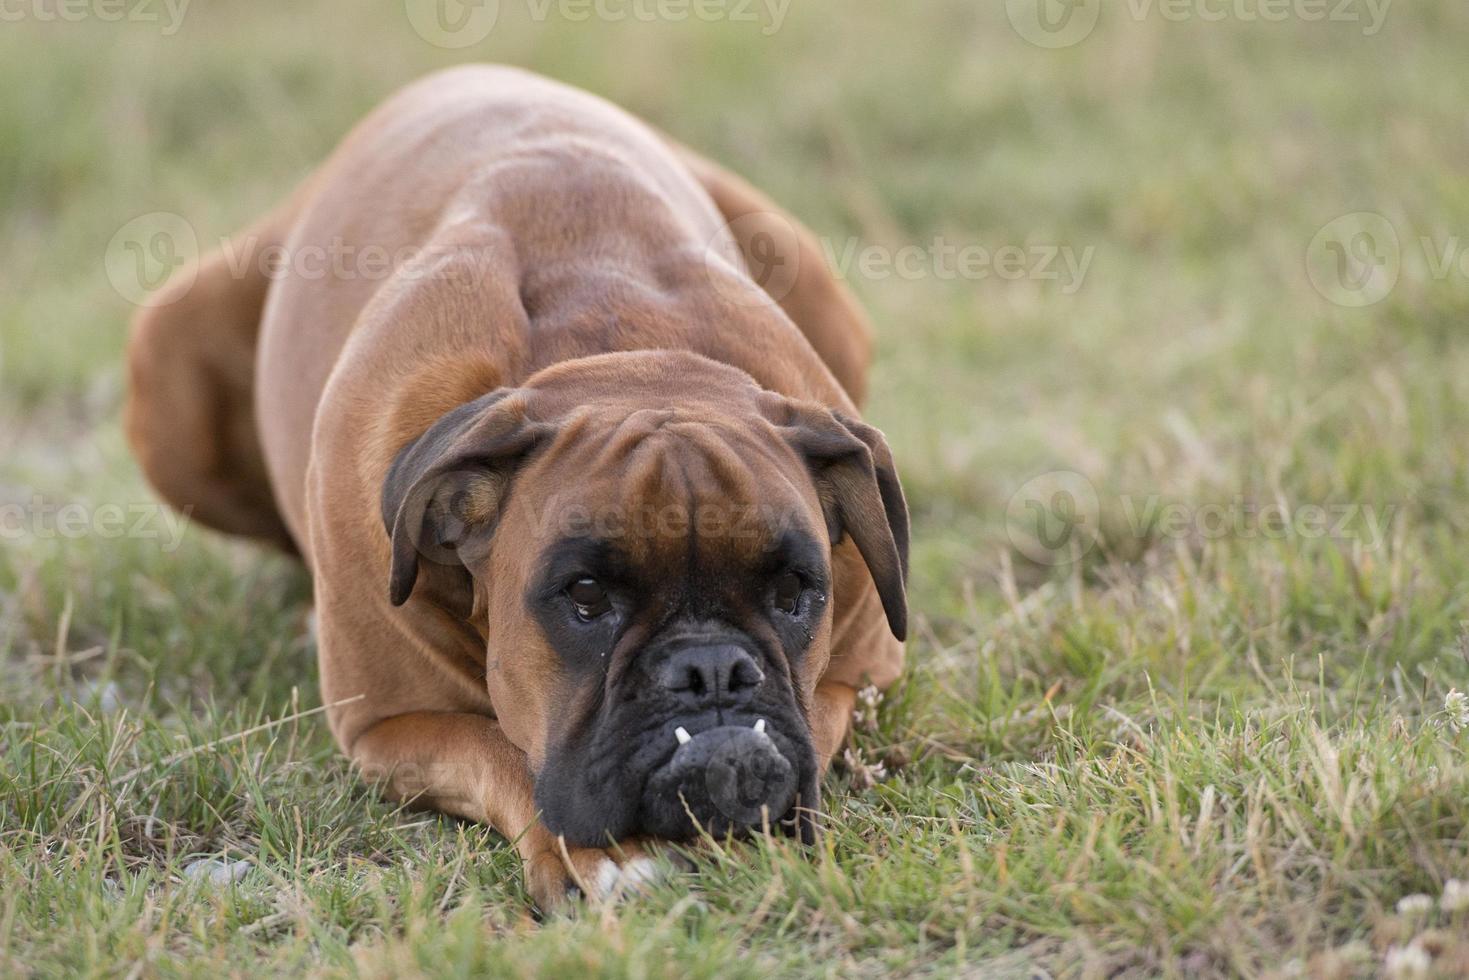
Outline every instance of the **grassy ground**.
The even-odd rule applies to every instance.
[[[132,9],[159,19],[48,21],[45,1],[0,25],[0,741],[0,973],[253,974],[292,969],[376,975],[589,970],[614,976],[935,973],[1411,975],[1469,970],[1469,911],[1451,879],[1469,879],[1469,742],[1449,693],[1469,687],[1469,450],[1469,277],[1457,251],[1469,237],[1469,120],[1462,96],[1468,10],[1450,0],[1393,5],[1381,24],[1248,17],[1259,5],[1208,5],[1225,17],[1171,19],[1143,3],[1108,5],[1091,36],[1060,50],[1027,43],[997,3],[795,3],[778,19],[641,23],[506,0],[487,39],[454,51],[424,42],[400,4],[305,3],[196,5],[173,32],[161,2]],[[207,244],[269,205],[385,93],[428,69],[474,58],[527,65],[606,94],[747,174],[825,234],[881,328],[872,416],[895,446],[916,520],[912,671],[856,736],[860,757],[828,780],[833,829],[814,856],[767,844],[716,855],[645,899],[540,925],[528,917],[514,856],[484,828],[396,810],[357,786],[320,724],[304,576],[287,562],[190,528],[175,548],[123,446],[118,423],[124,326],[131,308],[109,281],[109,241],[137,214],[173,211]],[[945,248],[1030,246],[1011,277],[946,256]],[[183,870],[200,856],[250,862],[235,885],[193,880]],[[1084,277],[1039,266],[1047,250],[1089,261]],[[902,274],[884,274],[881,259],[915,243]]]

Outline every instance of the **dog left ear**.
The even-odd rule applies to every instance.
[[[434,589],[436,602],[464,611],[472,607],[473,599],[468,587],[467,563],[486,551],[517,465],[554,427],[527,418],[527,393],[518,389],[500,389],[444,414],[422,436],[399,451],[384,481],[381,501],[383,518],[391,543],[389,594],[393,605],[402,605],[413,593],[424,559],[450,572],[452,581]]]
[[[806,459],[818,491],[832,544],[837,544],[844,533],[851,536],[871,573],[893,634],[901,641],[906,638],[906,581],[908,568],[909,516],[891,452],[882,434],[875,428],[818,404],[781,399],[771,416],[790,445]]]

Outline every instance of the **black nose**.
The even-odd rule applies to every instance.
[[[764,675],[751,655],[738,645],[721,645],[686,647],[673,652],[656,670],[655,677],[660,686],[691,706],[732,705],[747,701],[764,680]]]

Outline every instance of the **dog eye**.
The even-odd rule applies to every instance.
[[[774,594],[773,603],[776,609],[791,615],[796,611],[803,589],[802,581],[796,573],[788,572],[776,577],[774,584]]]
[[[573,603],[578,617],[585,621],[591,621],[610,611],[611,605],[605,590],[596,580],[589,578],[580,578],[567,587],[566,593]]]

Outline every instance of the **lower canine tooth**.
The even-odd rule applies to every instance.
[[[754,723],[753,729],[758,733],[765,733],[766,723],[765,719],[761,718]]]
[[[677,740],[680,745],[687,743],[691,740],[691,736],[686,729],[681,726],[676,728],[674,733]]]

